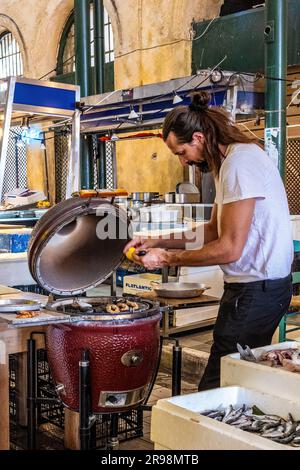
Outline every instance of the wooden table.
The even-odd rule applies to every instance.
[[[21,424],[26,425],[27,419],[27,342],[32,332],[45,332],[47,328],[47,324],[39,326],[33,323],[27,326],[17,326],[11,325],[0,319],[0,421],[1,425],[0,440],[0,450],[9,450],[10,446],[9,431],[9,354],[20,354],[18,361],[19,402],[20,414],[19,419]],[[80,449],[78,428],[79,424],[78,414],[66,409],[65,418],[65,447],[72,449]],[[16,294],[0,295],[0,299],[11,298],[23,298],[31,300],[38,300],[44,302],[48,297],[35,294],[21,292]],[[45,348],[44,335],[35,335],[36,348]]]

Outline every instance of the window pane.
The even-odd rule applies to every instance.
[[[23,73],[23,66],[21,54],[18,43],[10,32],[6,32],[0,36],[0,78],[5,78],[11,76],[21,76]]]
[[[63,55],[63,73],[70,73],[75,71],[75,55],[74,50],[75,52],[74,31],[74,23],[71,27],[67,36],[66,42]]]
[[[108,23],[109,21],[109,19],[108,14],[106,9],[104,7],[104,23]]]

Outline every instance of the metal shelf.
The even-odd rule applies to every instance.
[[[200,322],[196,322],[181,326],[177,327],[170,327],[166,326],[166,327],[163,326],[162,330],[163,336],[168,336],[171,334],[173,334],[188,331],[206,327],[206,326],[210,326],[215,324],[215,318],[212,319],[204,320]]]

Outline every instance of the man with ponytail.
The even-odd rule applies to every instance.
[[[175,107],[166,117],[163,128],[163,139],[173,154],[177,155],[183,165],[195,165],[203,172],[211,171],[215,177],[216,197],[210,221],[202,226],[201,237],[198,229],[192,233],[195,243],[191,249],[191,233],[186,235],[180,240],[150,239],[138,238],[131,241],[124,250],[134,247],[148,251],[144,257],[133,254],[133,259],[149,270],[167,266],[206,266],[219,264],[224,273],[224,290],[213,334],[213,343],[207,367],[199,385],[199,390],[203,390],[218,387],[220,382],[220,357],[235,352],[237,343],[254,348],[270,344],[274,333],[281,319],[288,309],[292,293],[291,274],[291,265],[293,258],[293,248],[288,205],[285,190],[277,167],[256,141],[249,138],[235,126],[231,119],[222,109],[209,106],[210,96],[202,91],[193,95],[191,105]]]

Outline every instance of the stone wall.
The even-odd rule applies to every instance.
[[[222,0],[145,0],[104,0],[104,4],[111,19],[115,43],[115,88],[128,88],[189,75],[191,71],[191,24],[194,18],[197,21],[218,15]],[[73,0],[1,0],[0,9],[0,33],[5,30],[10,30],[19,42],[24,64],[24,76],[39,79],[55,68],[60,38],[65,24],[73,7]],[[161,192],[174,190],[176,183],[183,178],[182,168],[159,139],[138,141],[122,142],[117,144],[117,165],[119,169],[118,179],[120,184],[130,190],[157,190]],[[39,188],[43,182],[40,177],[45,173],[37,168],[36,159],[33,166],[29,161],[30,184]],[[153,152],[158,154],[158,159],[152,159]]]

